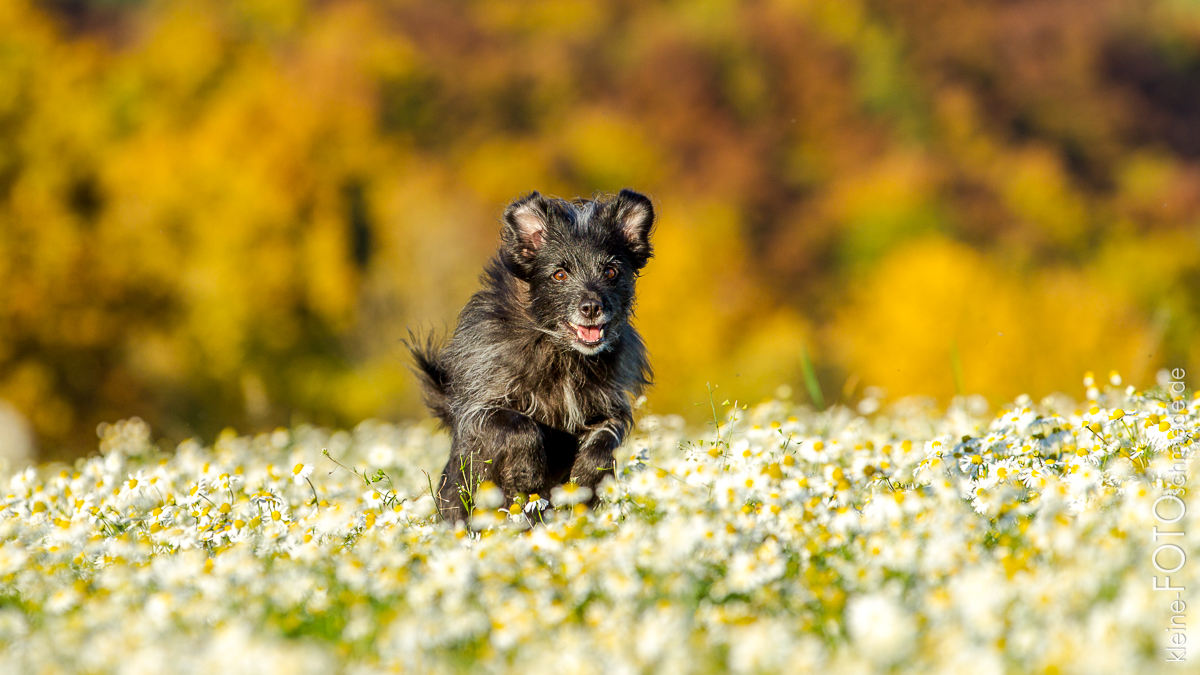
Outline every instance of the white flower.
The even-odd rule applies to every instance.
[[[375,468],[384,467],[392,467],[395,463],[395,453],[390,445],[381,442],[372,445],[368,451],[366,457],[367,462],[370,466]]]
[[[912,646],[912,640],[916,633],[915,620],[889,595],[879,593],[852,597],[846,606],[846,624],[850,635],[865,657],[880,665],[892,663],[904,655]]]
[[[503,505],[504,498],[503,493],[492,481],[485,481],[479,485],[474,494],[474,498],[475,506],[480,509],[491,510],[499,508]]]
[[[292,469],[293,481],[298,484],[306,483],[315,468],[311,465],[307,465],[301,462],[296,464]]]
[[[580,486],[572,481],[565,484],[554,488],[551,493],[551,499],[554,504],[559,505],[571,505],[588,502],[592,495],[592,490],[585,486]]]
[[[103,455],[0,477],[0,582],[20,611],[0,609],[0,637],[10,659],[32,670],[122,671],[148,668],[169,654],[192,653],[197,635],[215,636],[197,658],[214,667],[247,662],[283,672],[445,671],[478,666],[469,655],[487,654],[510,671],[573,659],[581,668],[617,672],[724,667],[735,671],[1037,671],[1069,663],[1124,672],[1154,671],[1156,654],[1137,647],[1162,638],[1164,603],[1145,574],[1150,529],[1191,531],[1200,508],[1198,451],[1186,442],[1200,433],[1195,407],[1169,412],[1166,403],[1106,386],[1094,403],[1018,401],[989,420],[973,419],[959,402],[943,415],[924,405],[884,409],[867,421],[842,408],[817,413],[776,401],[746,412],[718,446],[673,418],[653,418],[630,435],[625,469],[646,460],[646,470],[623,472],[601,485],[604,502],[581,518],[541,510],[590,501],[590,491],[569,483],[510,507],[497,486],[485,483],[476,489],[472,528],[453,529],[438,521],[434,504],[438,476],[422,472],[445,461],[449,440],[423,426],[406,428],[365,421],[351,434],[304,427],[252,437],[225,434],[210,448],[186,441],[169,457],[146,452],[144,433],[109,433]],[[323,474],[316,504],[305,481],[314,470],[304,461],[327,446],[343,465]],[[392,481],[366,483],[359,467],[383,460],[391,449]],[[1176,486],[1183,504],[1154,501]],[[1181,513],[1177,525],[1158,521]],[[1181,570],[1170,582],[1189,583]]]
[[[523,510],[527,513],[544,511],[549,506],[549,502],[535,493],[529,496],[529,499],[525,505]]]

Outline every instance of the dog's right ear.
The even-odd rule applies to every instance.
[[[502,247],[503,255],[509,268],[520,276],[525,277],[530,273],[533,260],[546,240],[549,217],[549,203],[536,191],[516,200],[507,207],[503,216]]]

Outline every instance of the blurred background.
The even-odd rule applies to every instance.
[[[655,258],[641,280],[639,316],[658,378],[647,407],[700,420],[709,413],[706,383],[720,384],[717,396],[751,402],[781,394],[808,401],[807,362],[827,404],[875,396],[982,394],[997,404],[1017,394],[1080,393],[1083,372],[1119,370],[1129,383],[1149,387],[1161,367],[1182,367],[1200,378],[1200,10],[1186,0],[839,0],[532,2],[221,0],[5,0],[0,3],[0,417],[27,429],[43,459],[93,450],[97,423],[138,414],[165,438],[210,437],[227,425],[247,433],[302,421],[349,426],[366,417],[425,418],[400,340],[408,327],[450,329],[497,242],[498,216],[511,198],[533,189],[566,197],[629,187],[651,194],[660,213]]]

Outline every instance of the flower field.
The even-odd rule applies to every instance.
[[[1200,469],[1190,445],[1200,434],[1200,398],[1122,388],[1115,375],[1110,383],[1091,383],[1084,399],[1019,400],[990,414],[977,399],[960,398],[945,412],[909,401],[866,416],[842,407],[819,412],[785,402],[713,406],[718,425],[690,432],[676,416],[644,416],[618,459],[618,477],[602,485],[602,503],[592,512],[577,503],[588,496],[566,488],[510,506],[488,485],[480,486],[473,532],[437,524],[428,488],[446,455],[447,438],[427,425],[401,427],[373,422],[340,432],[301,427],[253,437],[222,434],[210,448],[190,441],[167,453],[154,445],[147,426],[135,419],[102,427],[99,453],[70,466],[45,466],[4,475],[0,527],[0,671],[20,672],[190,672],[520,671],[551,666],[560,672],[784,672],[880,670],[974,672],[1144,672],[1170,669],[1180,658],[1195,662],[1200,582],[1200,504],[1189,484]]]

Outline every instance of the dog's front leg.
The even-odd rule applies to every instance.
[[[489,410],[457,429],[452,452],[443,474],[439,491],[439,510],[444,520],[451,523],[468,520],[477,488],[485,480],[493,481],[500,487],[509,505],[520,494],[547,491],[546,481],[547,473],[544,441],[538,425],[529,417],[507,410]]]
[[[579,451],[570,473],[570,480],[593,491],[593,504],[595,500],[595,489],[605,476],[615,475],[615,462],[614,451],[622,443],[628,426],[619,419],[611,418],[590,427],[580,438]]]
[[[547,476],[548,472],[545,442],[538,424],[529,417],[513,411],[501,410],[489,414],[478,438],[478,442],[491,448],[490,455],[495,457],[495,479],[509,505],[519,495],[527,495],[533,493],[548,493]]]

